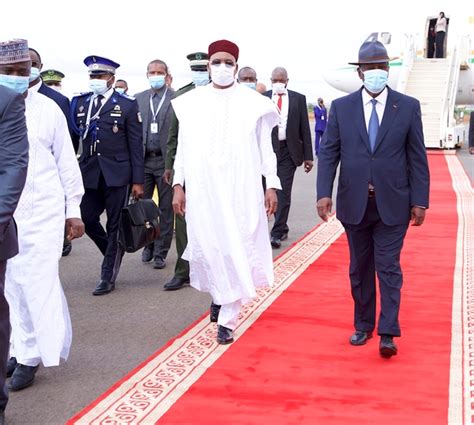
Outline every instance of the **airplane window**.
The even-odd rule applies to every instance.
[[[391,33],[387,32],[382,32],[381,35],[381,39],[380,41],[385,45],[386,45],[390,44],[391,40]]]

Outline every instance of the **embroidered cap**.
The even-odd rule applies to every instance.
[[[2,65],[23,62],[30,61],[30,55],[27,40],[23,39],[14,39],[4,42],[0,42],[0,64]]]
[[[208,48],[208,52],[209,58],[214,54],[218,52],[226,52],[230,54],[234,57],[237,63],[239,55],[239,50],[238,46],[234,43],[228,40],[222,39],[224,40],[219,40],[214,42],[210,44]]]
[[[90,55],[84,59],[84,64],[88,67],[90,75],[96,75],[103,74],[107,73],[115,75],[115,71],[120,65],[112,60],[102,57],[94,55]]]

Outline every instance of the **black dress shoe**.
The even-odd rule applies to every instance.
[[[221,307],[220,305],[214,304],[212,301],[210,308],[210,322],[217,322],[218,320],[218,318]]]
[[[234,341],[233,336],[233,331],[230,329],[220,325],[218,327],[217,342],[222,345],[230,344]]]
[[[4,411],[0,411],[0,425],[5,425],[5,416]]]
[[[72,245],[71,241],[67,241],[63,246],[62,255],[64,257],[69,255],[72,250]]]
[[[11,378],[9,385],[9,389],[12,391],[18,391],[32,385],[34,381],[36,372],[40,366],[29,366],[18,364]]]
[[[6,373],[7,378],[11,377],[14,371],[18,364],[16,359],[15,357],[11,357],[7,362],[7,370],[6,368],[7,375]]]
[[[381,335],[381,338],[379,348],[380,355],[385,358],[389,358],[395,355],[397,355],[398,350],[396,345],[393,341],[393,336],[389,335]]]
[[[272,236],[271,239],[271,246],[275,249],[279,249],[281,246],[281,239],[277,238]]]
[[[164,290],[170,291],[171,290],[176,290],[180,289],[185,285],[190,283],[190,279],[188,278],[182,278],[174,276],[173,278],[164,285]]]
[[[153,268],[158,269],[162,269],[166,267],[166,265],[165,260],[161,257],[159,256],[155,256],[154,259],[154,263]]]
[[[100,280],[98,284],[93,292],[93,295],[97,296],[99,295],[103,295],[109,293],[115,289],[115,284],[116,283],[103,280]]]
[[[142,262],[146,263],[150,262],[153,258],[153,251],[151,248],[147,247],[146,246],[142,252]]]
[[[373,332],[357,331],[350,337],[350,344],[353,345],[358,346],[366,344],[367,340],[373,337]]]

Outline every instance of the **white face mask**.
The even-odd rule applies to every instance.
[[[229,67],[222,63],[218,65],[211,65],[211,77],[213,82],[218,85],[224,87],[231,86],[234,81],[235,66]]]
[[[284,83],[273,83],[272,86],[272,91],[277,94],[284,94],[288,91],[287,90]]]
[[[89,82],[89,87],[92,92],[97,95],[102,95],[108,91],[108,85],[107,85],[109,80],[95,79],[90,79]]]

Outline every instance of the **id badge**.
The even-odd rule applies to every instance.
[[[155,123],[151,123],[150,128],[152,134],[157,134],[158,132],[158,124],[154,122]]]

